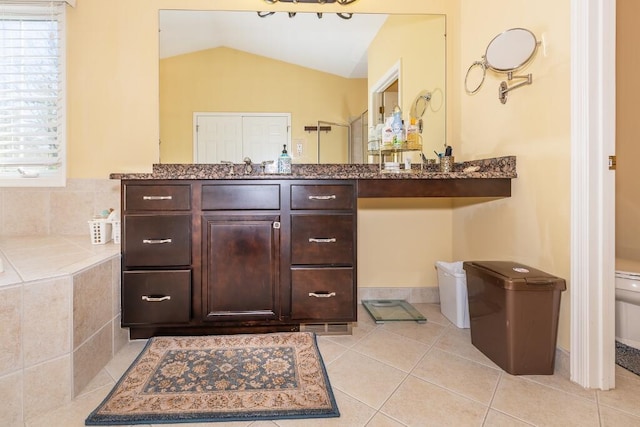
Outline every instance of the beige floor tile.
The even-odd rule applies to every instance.
[[[382,405],[406,377],[407,373],[351,350],[328,366],[329,377],[333,388],[338,389],[374,408],[379,409]]]
[[[470,332],[466,329],[459,329],[454,326],[450,326],[443,334],[434,345],[434,347],[457,355],[483,364],[495,368],[499,367],[487,357],[471,343]]]
[[[255,427],[256,425],[255,423],[247,422],[213,422],[209,423],[180,423],[158,424],[153,424],[149,427],[250,427],[248,426]],[[275,427],[278,425],[271,422],[265,421],[264,427]]]
[[[640,418],[605,406],[600,406],[601,427],[636,427],[640,426]]]
[[[431,349],[414,369],[412,375],[446,388],[486,405],[490,403],[497,385],[501,371],[438,349]]]
[[[115,355],[115,357],[105,366],[105,370],[110,374],[113,379],[117,381],[126,371],[141,352],[146,344],[147,340],[138,340],[132,342],[126,347]]]
[[[500,379],[497,391],[490,407],[536,425],[553,426],[599,426],[597,403],[547,387],[524,378],[504,374]]]
[[[375,413],[374,409],[338,390],[333,390],[340,413],[340,417],[308,419],[282,420],[277,420],[276,425],[283,427],[348,427],[365,426],[368,421],[372,418]]]
[[[442,313],[439,304],[413,303],[412,305],[422,314],[428,319],[428,322],[439,324],[445,326],[451,326],[454,324],[448,320]]]
[[[404,427],[405,425],[381,413],[377,413],[366,425],[366,427]]]
[[[333,335],[327,336],[327,340],[328,339],[336,343],[348,348],[352,347],[361,340],[377,329],[378,326],[359,320],[356,326],[353,326],[351,335]],[[361,315],[359,319],[362,317]]]
[[[440,426],[480,426],[484,418],[488,408],[485,406],[415,377],[410,376],[381,408],[381,412],[409,426],[423,426],[427,425]]]
[[[624,375],[616,375],[615,382],[615,389],[604,391],[597,391],[599,403],[603,405],[632,414],[636,416],[640,416],[640,376],[633,376]]]
[[[586,389],[575,383],[571,382],[566,374],[561,373],[557,371],[552,375],[527,375],[523,377],[543,385],[550,387],[587,399],[594,400],[596,399],[596,394],[595,390]]]
[[[429,345],[433,345],[446,329],[446,326],[428,322],[420,324],[412,321],[406,322],[389,322],[383,325],[382,329]]]
[[[618,376],[620,375],[625,376],[629,378],[636,378],[634,379],[640,378],[639,376],[632,372],[616,364],[615,369],[615,375]]]
[[[54,426],[75,427],[80,427],[84,426],[84,422],[87,417],[102,401],[110,390],[111,386],[106,386],[89,393],[88,393],[76,399],[69,404],[63,407],[41,416],[34,418],[27,423],[25,427],[50,427]]]
[[[517,419],[512,417],[508,415],[492,409],[490,409],[486,417],[484,422],[483,427],[524,427],[533,425]]]
[[[640,377],[616,366],[616,390],[604,392],[585,391],[569,381],[567,373],[556,372],[554,376],[512,376],[504,373],[471,344],[469,331],[450,325],[443,329],[432,347],[421,341],[422,326],[409,321],[378,325],[362,317],[353,336],[318,336],[318,343],[327,367],[341,414],[340,418],[262,421],[250,423],[215,423],[175,424],[180,427],[396,427],[435,425],[510,427],[533,425],[543,426],[566,425],[617,427],[640,426],[640,399]],[[38,415],[27,423],[27,427],[54,426],[82,426],[86,417],[94,410],[142,350],[147,340],[138,340],[126,345],[73,402],[46,414]],[[500,375],[490,409],[480,402],[487,398],[478,392],[486,374],[494,372]],[[389,360],[412,358],[412,345],[425,349],[424,357],[418,357],[411,375],[397,367],[391,367]],[[427,303],[421,312],[428,317],[437,314],[439,306]],[[406,377],[393,391],[389,385],[398,380],[387,369]],[[384,402],[378,412],[375,408],[380,401]],[[378,357],[361,352],[378,352]],[[174,424],[159,424],[153,427],[166,427]],[[430,320],[426,325],[439,326]],[[4,421],[0,410],[0,424]]]
[[[327,365],[346,352],[348,348],[332,341],[326,337],[320,335],[317,340],[319,349],[321,353],[325,365]]]
[[[375,359],[407,372],[413,368],[430,347],[426,344],[406,338],[397,334],[388,332],[382,329],[377,329],[356,344],[353,349]]]
[[[86,394],[90,393],[107,386],[113,387],[115,385],[115,381],[108,372],[103,368],[76,397],[80,397]]]

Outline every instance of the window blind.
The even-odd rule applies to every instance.
[[[38,181],[48,181],[42,185],[64,185],[65,161],[65,107],[64,30],[65,2],[12,2],[0,1],[0,186],[7,179],[20,182],[20,178],[34,178]]]

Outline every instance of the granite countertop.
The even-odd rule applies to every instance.
[[[334,179],[381,179],[404,180],[417,179],[421,180],[430,179],[440,180],[447,179],[478,179],[517,178],[515,156],[500,157],[455,163],[452,172],[440,172],[437,164],[422,165],[413,163],[411,172],[389,173],[381,172],[378,164],[292,164],[292,174],[263,174],[261,164],[254,164],[252,174],[244,174],[244,164],[238,164],[234,165],[235,174],[230,175],[230,165],[222,164],[153,164],[152,173],[110,173],[110,179],[133,180],[197,180],[220,179]]]

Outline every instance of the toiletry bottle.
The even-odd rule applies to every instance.
[[[401,148],[403,141],[403,134],[402,111],[398,105],[396,105],[393,111],[392,129],[393,135],[393,148]]]
[[[287,150],[286,149],[286,145],[287,144],[283,145],[283,150],[281,155],[279,156],[278,161],[278,173],[283,174],[291,174],[291,158],[288,154]]]
[[[417,127],[415,123],[415,118],[412,117],[410,120],[410,124],[407,128],[406,134],[407,144],[407,148],[411,149],[415,149],[420,148],[418,138],[418,131]]]

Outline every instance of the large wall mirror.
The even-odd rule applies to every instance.
[[[332,13],[298,13],[291,17],[284,11],[261,18],[256,12],[161,10],[159,14],[160,89],[160,163],[217,163],[224,160],[240,163],[247,155],[256,163],[276,159],[285,143],[295,163],[362,163],[378,161],[367,151],[368,129],[393,112],[394,105],[385,105],[384,99],[391,99],[403,109],[406,120],[418,94],[428,91],[433,94],[422,118],[423,153],[427,154],[442,150],[446,140],[445,75],[446,16],[442,15],[354,14],[349,20]],[[378,83],[396,69],[397,79],[386,88]]]

